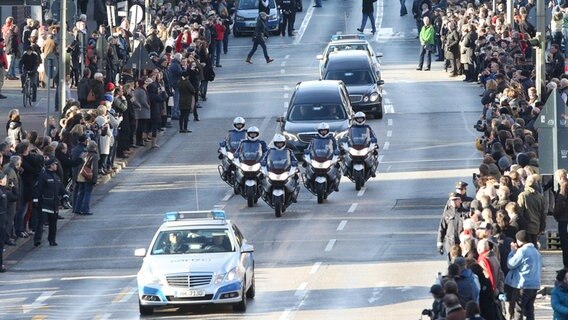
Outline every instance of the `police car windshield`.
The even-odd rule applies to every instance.
[[[211,253],[222,252],[234,252],[235,250],[230,238],[228,229],[192,229],[190,230],[176,230],[162,231],[158,236],[151,251],[151,255],[189,254]]]

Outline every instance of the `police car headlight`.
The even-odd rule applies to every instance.
[[[227,282],[232,281],[238,278],[238,274],[237,269],[236,267],[227,272],[228,273],[222,273],[216,274],[214,278],[214,282],[215,284],[219,284],[223,282]]]
[[[372,102],[374,102],[378,100],[379,96],[380,95],[376,92],[374,92],[369,96],[369,100]]]
[[[238,21],[243,21],[246,19],[244,17],[237,15],[236,14],[235,20]]]
[[[282,132],[282,133],[286,139],[286,140],[297,141],[298,141],[298,139],[296,135],[285,132]]]
[[[276,20],[277,19],[277,15],[275,14],[271,15],[267,18],[270,20]]]

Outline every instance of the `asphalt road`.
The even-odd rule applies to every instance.
[[[217,174],[217,144],[236,115],[245,116],[248,126],[259,126],[262,139],[270,141],[276,129],[275,119],[283,113],[295,84],[301,80],[317,79],[317,56],[333,34],[354,32],[360,22],[360,5],[358,1],[328,0],[318,10],[304,0],[304,12],[297,15],[297,37],[271,37],[268,42],[270,56],[276,60],[267,66],[260,51],[253,58],[253,66],[243,62],[252,44],[250,38],[231,38],[228,55],[223,55],[216,79],[210,86],[208,100],[200,111],[201,122],[190,122],[191,134],[166,133],[160,150],[146,152],[136,158],[110,183],[98,188],[91,216],[73,217],[58,232],[58,247],[32,248],[30,243],[6,258],[9,272],[0,276],[0,317],[6,319],[139,319],[135,277],[142,260],[133,256],[134,249],[147,246],[166,211],[210,209],[214,206],[222,207],[255,247],[257,296],[249,304],[246,314],[235,314],[230,307],[204,307],[191,310],[164,310],[147,319],[418,319],[422,309],[431,306],[429,290],[437,272],[445,270],[446,262],[435,250],[435,238],[442,208],[456,180],[468,181],[481,159],[473,144],[475,133],[472,126],[479,113],[479,87],[447,76],[439,62],[433,62],[432,72],[415,71],[418,47],[414,22],[411,17],[398,17],[398,2],[377,1],[377,33],[373,38],[368,25],[366,33],[376,50],[384,53],[382,60],[386,110],[385,119],[368,121],[379,137],[381,162],[378,175],[358,193],[350,181],[343,179],[338,193],[333,193],[324,204],[318,205],[315,198],[303,188],[298,203],[292,205],[280,219],[275,218],[272,210],[261,201],[253,208],[247,208],[244,199],[234,195]],[[39,113],[46,107],[40,104],[34,112]]]

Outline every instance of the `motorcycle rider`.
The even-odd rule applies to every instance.
[[[246,124],[245,120],[243,117],[237,116],[239,117],[235,117],[233,121],[233,125],[234,129],[230,129],[227,134],[224,140],[219,143],[220,148],[219,150],[219,154],[218,158],[221,160],[223,159],[224,155],[221,151],[222,148],[226,148],[230,149],[232,147],[227,145],[230,141],[233,135],[236,135],[246,130],[245,128],[245,124]],[[228,168],[223,169],[223,179],[225,180],[228,174]]]
[[[291,167],[296,168],[298,164],[297,159],[294,154],[290,149],[286,147],[286,140],[284,136],[280,134],[275,134],[273,138],[273,143],[274,147],[270,148],[266,153],[261,163],[262,167],[266,167],[266,163],[269,158],[271,152],[286,150],[290,158]],[[299,191],[299,185],[298,180],[299,178],[297,174],[295,174],[292,179],[294,179],[293,185],[297,186],[295,191],[294,189],[294,195],[291,201],[296,202]]]
[[[242,150],[243,144],[254,144],[259,143],[261,146],[263,156],[264,158],[264,156],[268,150],[266,142],[262,140],[259,140],[260,130],[255,126],[252,127],[250,127],[247,131],[247,136],[246,140],[241,141],[241,143],[239,147],[235,153],[235,158],[239,158],[241,150]]]
[[[367,128],[370,135],[370,139],[371,143],[376,143],[378,143],[377,138],[373,130],[370,126],[366,124],[366,116],[364,112],[359,111],[354,115],[352,127],[355,126],[353,127]],[[378,160],[374,164],[373,168],[371,168],[371,177],[376,177],[376,173],[375,172],[378,164]],[[377,157],[378,153],[378,144],[377,144],[377,148],[373,152],[373,156]]]
[[[333,135],[330,131],[330,127],[328,123],[323,122],[318,125],[317,130],[317,134],[311,142],[305,151],[305,154],[310,154],[313,148],[314,141],[319,140],[331,140],[333,147],[333,155],[339,155],[339,151],[337,141]],[[335,181],[334,186],[333,184],[334,191],[338,192],[339,190],[338,188],[341,175],[338,174]]]

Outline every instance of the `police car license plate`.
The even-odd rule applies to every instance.
[[[202,290],[177,290],[175,293],[175,297],[180,298],[198,297],[202,297],[205,296],[205,292]]]
[[[248,27],[255,27],[256,23],[257,22],[246,22],[245,26],[246,25]]]

